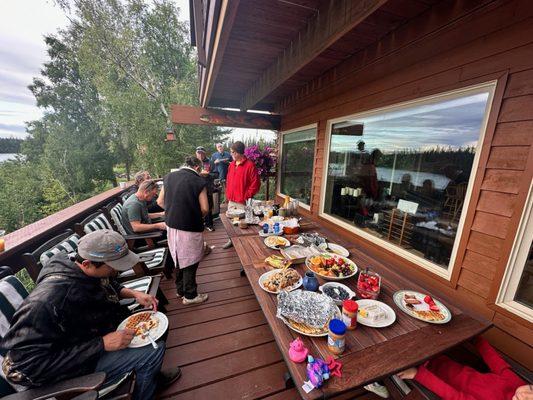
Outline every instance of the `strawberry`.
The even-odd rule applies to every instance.
[[[430,310],[433,311],[437,312],[440,311],[439,307],[435,304],[433,303],[429,305]]]

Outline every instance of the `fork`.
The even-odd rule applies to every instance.
[[[143,334],[149,339],[149,340],[153,348],[156,349],[158,348],[158,346],[157,344],[151,336],[150,333],[150,329],[146,330],[145,329]]]

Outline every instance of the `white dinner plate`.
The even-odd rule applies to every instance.
[[[444,324],[450,321],[452,317],[451,313],[447,307],[441,302],[433,297],[432,297],[436,305],[439,309],[442,314],[443,314],[444,318],[440,320],[430,320],[423,318],[414,311],[429,311],[429,305],[424,302],[425,294],[410,290],[401,290],[394,293],[393,298],[396,305],[404,312],[412,317],[428,323],[439,324]],[[416,299],[422,303],[414,306],[414,309],[407,307],[404,298],[404,293],[415,295]]]
[[[362,299],[360,300],[356,300],[360,308],[364,306],[367,306],[375,304],[379,306],[387,315],[386,319],[381,320],[377,321],[373,321],[370,319],[361,317],[360,313],[357,316],[357,323],[370,327],[376,328],[380,328],[389,326],[393,324],[396,319],[396,315],[394,311],[391,307],[384,303],[376,300],[368,299]]]
[[[334,243],[328,243],[323,243],[318,246],[321,250],[336,254],[345,257],[349,257],[350,254],[348,250],[342,246]]]
[[[283,230],[282,230],[278,233],[267,233],[265,234],[261,229],[259,232],[259,236],[263,237],[276,236],[282,236],[283,234]]]
[[[284,271],[280,269],[276,269],[267,272],[263,274],[259,277],[259,284],[262,289],[269,293],[274,294],[279,294],[280,291],[272,291],[266,288],[263,283],[265,279],[267,279],[270,275]],[[302,286],[303,280],[301,276],[300,275],[300,279],[294,284],[288,287],[281,289],[284,290],[289,291],[289,292],[298,288]]]
[[[291,244],[289,240],[283,237],[279,237],[280,240],[283,241],[283,244],[279,245],[270,244],[269,240],[273,240],[268,238],[273,237],[271,236],[266,238],[265,238],[264,242],[266,246],[272,249],[276,250],[280,250],[286,247],[289,247]]]
[[[158,324],[149,331],[150,335],[154,341],[156,341],[163,336],[167,329],[169,324],[166,315],[160,312],[147,311],[143,311],[139,313],[150,313],[153,317],[157,319]],[[148,337],[142,337],[141,335],[134,337],[128,348],[136,348],[145,346],[151,344],[151,343]],[[117,330],[124,329],[126,325],[128,320],[138,313],[131,315],[123,321],[121,323],[117,328]]]
[[[287,327],[296,332],[302,335],[312,337],[323,337],[328,335],[328,329],[327,327],[323,328],[325,329],[323,333],[308,333],[304,332],[293,326],[283,317],[281,317],[282,321],[286,324]],[[341,319],[341,314],[340,310],[336,307],[336,315],[332,318]]]

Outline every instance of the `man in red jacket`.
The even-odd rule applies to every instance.
[[[244,143],[237,141],[230,148],[233,159],[229,166],[226,179],[226,197],[228,200],[228,208],[236,207],[237,208],[244,208],[246,201],[254,196],[260,190],[260,177],[254,163],[244,155],[245,147]],[[231,239],[224,246],[225,249],[231,247]]]

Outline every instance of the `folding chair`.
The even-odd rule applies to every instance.
[[[5,400],[31,400],[55,398],[65,400],[84,400],[100,398],[113,399],[131,399],[135,381],[135,377],[133,372],[125,375],[115,384],[106,388],[101,388],[106,376],[104,372],[99,372],[70,379],[35,389],[28,389],[23,386],[12,383],[6,378],[2,369],[0,367],[0,397]],[[4,276],[0,280],[0,296],[2,300],[0,304],[0,338],[4,337],[10,326],[14,314],[28,295],[27,291],[23,285],[8,267],[0,267],[0,276]],[[0,365],[7,353],[6,349],[0,348]],[[101,389],[101,396],[98,396],[97,389]]]

